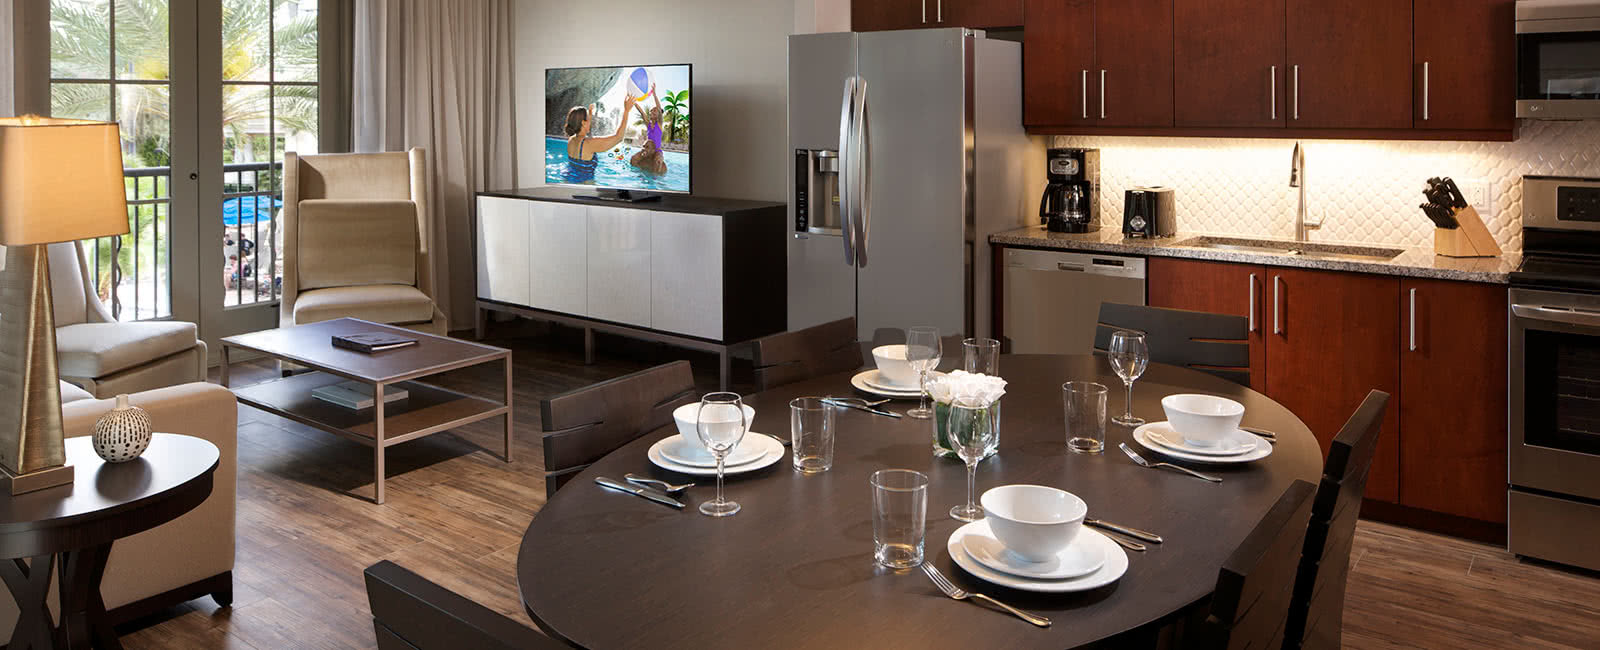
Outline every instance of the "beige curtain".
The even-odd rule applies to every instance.
[[[475,282],[473,217],[475,191],[513,187],[517,174],[516,167],[510,0],[357,0],[355,8],[352,87],[354,148],[357,152],[402,151],[414,146],[426,149],[432,168],[433,241],[445,243],[435,248],[436,300],[456,328],[474,321]]]
[[[15,116],[13,100],[14,71],[13,44],[15,40],[13,36],[13,0],[0,0],[0,116]]]

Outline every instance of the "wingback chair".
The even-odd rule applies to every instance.
[[[93,290],[81,245],[77,241],[48,245],[60,378],[81,387],[96,398],[106,398],[206,379],[207,345],[198,339],[196,324],[179,321],[118,322]]]
[[[447,333],[447,319],[434,302],[434,279],[432,269],[426,157],[423,149],[414,148],[406,152],[368,154],[284,155],[284,262],[279,325],[288,326],[351,317],[437,334]]]

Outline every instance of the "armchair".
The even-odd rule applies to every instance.
[[[434,281],[430,252],[431,219],[428,204],[425,150],[414,148],[408,151],[372,154],[284,155],[284,263],[279,325],[289,326],[350,317],[436,334],[447,333],[447,319],[434,302]]]

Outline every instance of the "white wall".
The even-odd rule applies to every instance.
[[[544,69],[552,67],[693,63],[693,187],[698,195],[781,201],[786,199],[787,99],[787,36],[793,31],[802,0],[617,0],[598,2],[554,2],[547,0],[519,0],[514,8],[516,106],[526,128],[518,128],[519,186],[527,187],[544,184]]]

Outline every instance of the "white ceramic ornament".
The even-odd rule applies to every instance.
[[[96,422],[92,439],[95,452],[105,460],[112,463],[126,462],[138,457],[148,446],[152,437],[152,423],[145,410],[130,405],[128,394],[116,395],[116,406]]]

